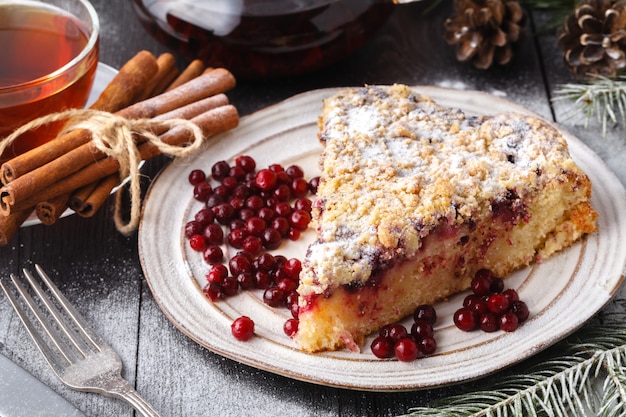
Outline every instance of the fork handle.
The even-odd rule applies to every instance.
[[[120,377],[110,380],[105,395],[120,399],[126,402],[132,406],[144,417],[161,417],[158,411],[139,394],[126,380]]]

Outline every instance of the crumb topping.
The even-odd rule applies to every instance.
[[[416,93],[406,86],[396,85],[389,87],[367,87],[343,90],[325,101],[319,121],[320,131],[319,138],[326,146],[320,158],[321,176],[314,213],[319,238],[309,248],[304,264],[299,291],[301,295],[320,293],[340,285],[367,281],[373,271],[396,259],[411,258],[419,248],[421,239],[442,222],[461,224],[470,220],[477,214],[490,212],[492,202],[505,199],[511,189],[522,200],[532,195],[544,182],[564,174],[566,170],[576,168],[567,151],[567,143],[558,131],[541,119],[515,114],[476,117],[465,115],[461,110],[442,107],[427,97]]]

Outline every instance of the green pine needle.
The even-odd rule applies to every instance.
[[[594,415],[605,417],[626,417],[626,329],[623,323],[624,319],[622,314],[618,321],[611,324],[587,326],[559,344],[555,350],[566,353],[547,359],[540,360],[533,366],[516,375],[506,376],[500,382],[491,385],[488,389],[454,396],[440,400],[429,407],[413,407],[404,417],[514,417],[541,416],[565,416],[572,417]]]
[[[572,117],[584,115],[585,121],[585,127],[587,127],[589,122],[594,116],[602,126],[602,132],[605,137],[609,123],[616,124],[621,122],[622,127],[626,126],[626,75],[622,75],[612,79],[598,75],[586,83],[574,84],[565,84],[561,85],[556,89],[555,94],[554,101],[565,100],[573,102],[575,106],[567,117]]]

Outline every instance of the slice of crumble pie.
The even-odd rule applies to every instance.
[[[325,147],[320,159],[322,173],[313,213],[318,238],[308,248],[301,275],[298,330],[295,339],[303,350],[312,352],[347,347],[356,350],[366,335],[409,314],[420,304],[430,304],[468,288],[476,269],[487,268],[500,276],[547,257],[595,231],[597,215],[590,203],[591,182],[570,157],[565,139],[554,127],[541,119],[517,114],[471,117],[456,109],[446,108],[402,85],[388,87],[367,87],[344,90],[325,100],[319,122],[319,138]]]

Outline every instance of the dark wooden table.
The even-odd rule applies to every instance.
[[[165,416],[277,416],[391,416],[405,413],[411,406],[424,405],[434,399],[471,390],[474,384],[411,392],[376,393],[337,389],[296,381],[259,370],[222,357],[199,346],[174,327],[155,303],[143,274],[138,254],[136,233],[126,238],[115,230],[112,217],[113,201],[89,220],[70,215],[51,227],[39,225],[22,228],[6,247],[0,247],[0,274],[20,273],[21,268],[41,263],[68,297],[120,354],[125,366],[125,376]],[[443,21],[452,11],[447,1],[426,14],[424,4],[398,6],[385,26],[361,49],[336,66],[305,76],[262,83],[242,80],[228,95],[243,116],[304,91],[333,86],[399,83],[479,90],[502,96],[562,125],[589,145],[626,185],[626,142],[622,128],[611,127],[605,138],[596,124],[584,129],[582,121],[565,119],[563,105],[550,102],[556,86],[573,80],[562,62],[562,54],[557,48],[553,30],[526,37],[511,66],[483,71],[456,61],[453,49],[444,43],[442,35]],[[76,392],[64,386],[50,370],[24,330],[4,296],[0,296],[0,351],[28,370],[90,416],[131,416],[134,411],[122,402],[92,394]],[[102,24],[101,61],[118,68],[139,50],[146,49],[156,54],[167,51],[140,26],[129,1],[93,0]],[[167,160],[158,159],[145,164],[145,187]],[[532,15],[530,31],[542,25],[542,16],[535,11]],[[622,288],[617,297],[623,299],[626,294]]]

